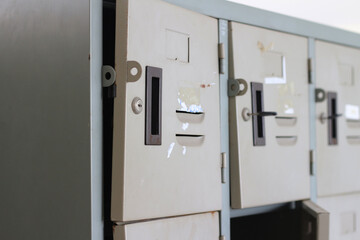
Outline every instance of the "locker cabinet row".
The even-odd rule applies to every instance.
[[[114,103],[111,196],[111,220],[117,224],[114,229],[115,239],[142,239],[137,233],[152,239],[219,239],[219,212],[221,208],[221,178],[222,161],[220,148],[219,60],[218,19],[194,12],[157,0],[129,0],[117,2],[115,48],[116,96]],[[238,209],[310,199],[310,177],[313,173],[312,160],[317,160],[318,196],[324,197],[360,191],[357,156],[360,151],[359,75],[360,50],[316,40],[316,58],[309,62],[307,38],[230,21],[228,52],[229,68],[228,90],[230,142],[231,208]],[[314,94],[309,91],[309,72],[316,70],[316,118],[311,118],[310,108],[311,98]],[[310,121],[316,122],[316,152],[310,152]]]

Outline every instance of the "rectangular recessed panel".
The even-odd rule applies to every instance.
[[[190,38],[188,34],[183,33],[168,29],[166,31],[166,55],[168,59],[182,62],[187,63],[189,62],[190,44]]]
[[[286,84],[286,65],[285,58],[281,53],[269,52],[264,52],[263,55],[264,64],[265,68],[264,73],[265,71],[265,76],[264,83],[267,84]]]
[[[344,234],[348,234],[356,232],[356,212],[344,212],[343,214],[342,212],[340,219],[341,217],[341,233]]]

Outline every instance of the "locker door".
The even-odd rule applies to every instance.
[[[302,202],[302,208],[303,210],[301,215],[302,217],[302,240],[329,240],[329,221],[330,215],[328,211],[322,208],[316,204],[309,200]]]
[[[116,52],[117,94],[114,105],[113,179],[112,184],[112,221],[126,221],[179,215],[217,210],[221,208],[220,142],[219,123],[219,79],[217,53],[218,35],[217,20],[158,0],[130,0],[117,2]]]
[[[186,240],[219,240],[219,216],[217,212],[212,212],[214,213],[199,214],[181,217],[171,218],[164,219],[123,225],[121,226],[116,226],[114,232],[114,240]]]
[[[360,213],[360,208],[359,204],[360,200],[360,194],[350,194],[348,195],[334,196],[318,198],[318,204],[322,207],[329,211],[330,215],[330,240],[356,240],[360,239],[360,223],[359,219]]]
[[[229,98],[230,112],[230,143],[231,165],[231,204],[233,208],[244,208],[309,198],[310,188],[309,161],[309,131],[307,57],[307,39],[305,38],[237,23],[231,22],[231,47],[230,72],[229,93],[234,95]]]
[[[324,91],[317,91],[323,96],[318,96],[318,101],[316,105],[316,109],[317,117],[316,122],[318,171],[317,169],[318,196],[325,196],[360,191],[360,177],[359,173],[360,165],[360,115],[359,111],[360,101],[360,78],[360,50],[324,42],[316,41],[316,84],[317,88]]]

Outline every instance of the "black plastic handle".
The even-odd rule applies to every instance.
[[[277,112],[260,112],[256,113],[248,113],[248,116],[255,116],[264,117],[273,116],[277,116]]]
[[[344,114],[333,114],[335,115],[328,116],[327,119],[335,119],[342,116]]]

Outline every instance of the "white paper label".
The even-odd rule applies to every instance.
[[[359,110],[359,106],[354,105],[350,105],[346,104],[345,107],[345,115],[346,119],[357,120],[359,120],[360,118]]]

